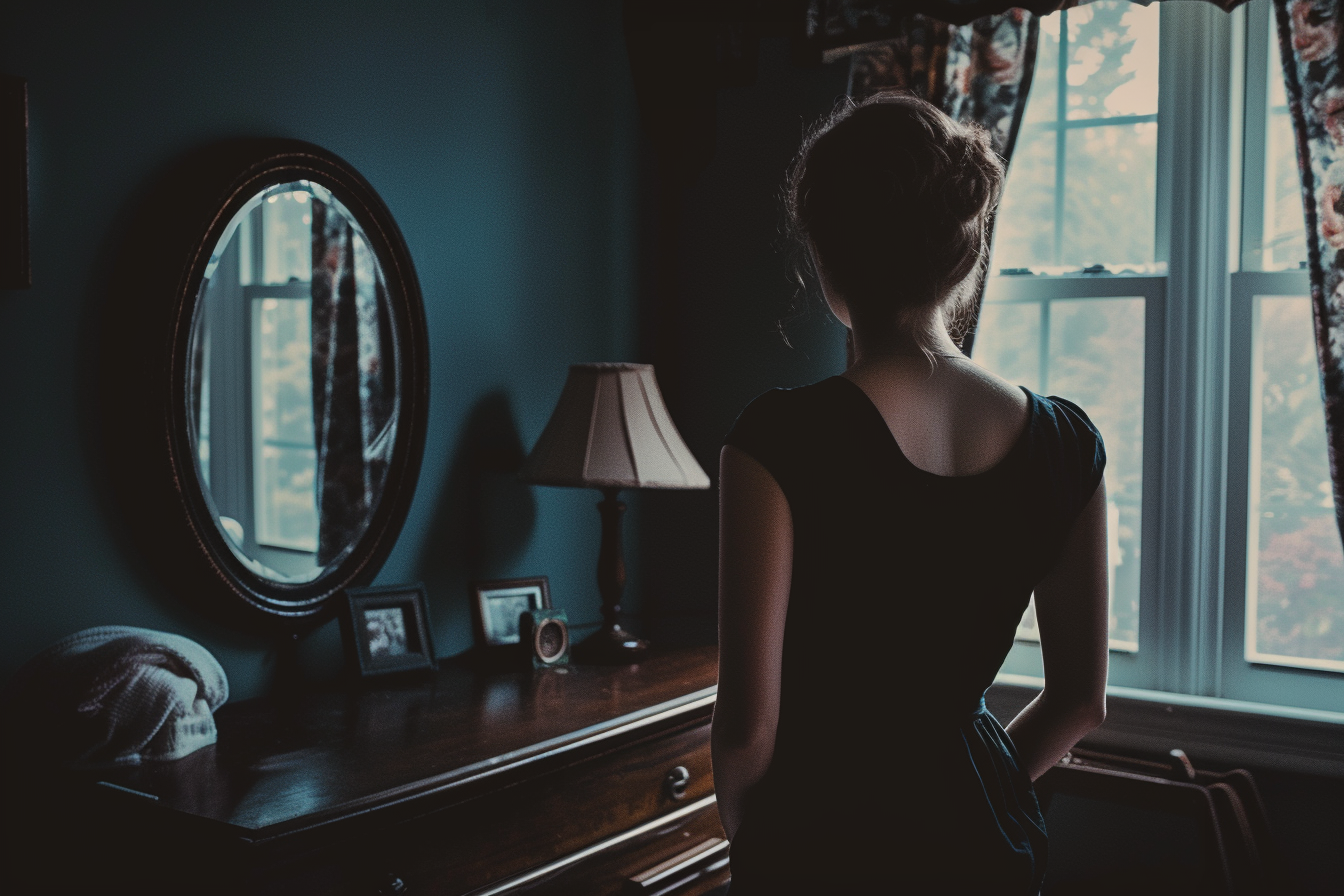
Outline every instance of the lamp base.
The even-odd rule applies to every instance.
[[[617,665],[638,663],[648,654],[650,647],[649,643],[616,625],[603,627],[586,638],[572,649],[575,662],[605,665]]]

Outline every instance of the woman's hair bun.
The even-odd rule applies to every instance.
[[[1003,166],[992,147],[988,132],[978,127],[965,127],[965,132],[954,137],[956,147],[960,150],[960,158],[953,160],[946,174],[947,193],[949,210],[953,215],[965,220],[984,216],[990,203],[997,201],[1003,174]]]
[[[790,229],[821,267],[854,313],[892,314],[942,303],[986,259],[988,219],[999,200],[1005,168],[983,127],[956,121],[931,104],[907,93],[883,92],[858,102],[845,101],[807,136],[790,173],[785,196]]]

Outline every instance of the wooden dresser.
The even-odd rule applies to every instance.
[[[5,813],[25,820],[6,841],[8,892],[291,894],[636,894],[690,896],[712,892],[728,881],[727,852],[714,801],[708,738],[717,672],[713,648],[658,651],[640,666],[489,672],[452,664],[425,678],[230,704],[218,712],[219,743],[176,762],[123,769],[73,781],[50,775],[29,775],[20,789],[31,793]]]

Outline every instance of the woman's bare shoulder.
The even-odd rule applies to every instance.
[[[961,465],[973,472],[979,472],[993,467],[1008,454],[1030,424],[1030,403],[1027,393],[1021,388],[973,363],[956,363],[957,371],[953,381],[954,400],[949,403],[949,421],[953,428],[952,441],[960,447]]]
[[[1023,424],[1028,411],[1029,400],[1022,386],[1013,384],[972,361],[956,364],[964,378],[964,400],[974,405],[978,410],[999,414]]]

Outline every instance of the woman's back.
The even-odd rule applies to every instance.
[[[982,696],[1002,662],[1034,586],[1051,566],[1074,518],[1095,488],[1104,459],[1099,438],[1078,408],[1019,389],[1007,400],[994,380],[972,374],[903,382],[897,374],[877,383],[876,402],[854,379],[874,383],[871,370],[853,378],[836,376],[799,389],[768,391],[745,409],[726,442],[759,463],[781,487],[793,525],[791,577],[783,639],[777,736],[770,768],[748,796],[741,834],[734,842],[735,888],[742,893],[752,879],[780,882],[804,873],[795,860],[823,842],[857,880],[877,880],[891,874],[887,861],[900,857],[906,882],[995,882],[1011,893],[1037,887],[1044,857],[1044,827],[1027,777],[1000,725],[983,710]]]
[[[994,467],[1008,452],[1027,424],[1027,400],[1021,390],[958,355],[931,361],[919,354],[854,366],[843,374],[863,391],[882,416],[903,454],[918,468],[942,476],[974,475]]]

